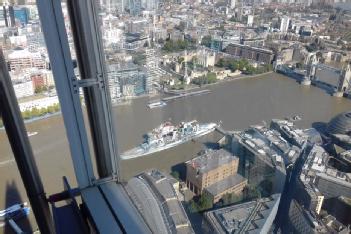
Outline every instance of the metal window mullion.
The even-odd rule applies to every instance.
[[[108,134],[109,136],[110,154],[112,166],[114,176],[119,176],[118,171],[119,173],[119,168],[117,146],[115,143],[117,142],[116,138],[116,134],[114,134],[112,127],[114,126],[112,122],[112,110],[110,100],[111,100],[108,89],[109,84],[108,81],[108,75],[106,71],[105,60],[103,56],[104,55],[103,51],[103,47],[101,39],[101,33],[98,27],[98,21],[96,9],[96,2],[90,1],[90,9],[89,13],[92,17],[90,18],[94,20],[94,24],[91,24],[92,28],[92,32],[94,32],[93,43],[96,47],[96,55],[98,55],[96,59],[100,66],[98,66],[98,73],[102,75],[99,78],[103,80],[104,85],[101,93],[105,111],[106,109],[105,121],[111,128],[107,128]]]
[[[37,0],[38,10],[45,39],[54,77],[56,87],[60,103],[68,140],[70,147],[71,155],[78,184],[81,188],[89,186],[95,178],[94,175],[90,155],[87,134],[85,129],[79,94],[80,93],[74,90],[73,83],[75,78],[72,61],[70,53],[69,46],[62,13],[61,2],[60,0]]]
[[[99,87],[94,86],[88,87],[84,89],[87,102],[86,103],[93,141],[98,172],[101,178],[112,176],[114,177],[118,176],[118,167],[116,141],[112,124],[111,109],[111,105],[109,95],[107,73],[106,75],[103,53],[103,49],[101,43],[101,37],[95,9],[96,6],[94,0],[67,0],[69,14],[71,19],[72,29],[76,45],[77,57],[82,80],[92,78],[100,80]]]

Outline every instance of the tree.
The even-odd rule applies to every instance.
[[[215,83],[217,81],[217,77],[215,73],[208,73],[206,77],[207,78],[207,82],[208,84]]]
[[[146,59],[146,55],[144,54],[137,54],[133,56],[133,62],[138,65],[143,65],[145,63]]]
[[[36,87],[34,92],[37,94],[42,92],[43,90],[42,91],[42,86],[37,86],[39,87]]]
[[[55,112],[56,112],[60,111],[60,107],[59,104],[54,104],[53,107]]]
[[[187,49],[188,49],[193,46],[194,41],[182,40],[178,40],[176,41],[172,40],[168,40],[161,49],[167,52],[172,52],[181,51]]]
[[[257,188],[251,185],[247,185],[244,189],[243,196],[244,194],[244,199],[247,200],[251,200],[256,199],[261,197],[261,194]]]
[[[40,112],[40,116],[45,115],[48,113],[47,108],[41,108],[39,112]]]
[[[234,17],[236,16],[232,16],[229,20],[229,21],[234,22],[238,22],[236,18]]]
[[[39,86],[35,88],[35,92],[36,94],[41,93],[48,90],[48,87],[43,85],[42,85],[40,86]]]
[[[211,45],[212,37],[210,36],[204,36],[201,41],[201,45],[203,45],[207,47],[211,47]]]
[[[198,204],[200,212],[201,211],[209,209],[213,207],[213,204],[212,199],[207,193],[203,193],[200,198]]]
[[[251,75],[256,73],[256,70],[253,66],[249,65],[245,67],[245,73]]]
[[[32,114],[30,110],[25,110],[27,111],[22,112],[22,115],[23,119],[30,119],[32,116]]]
[[[188,204],[188,208],[190,213],[194,213],[198,212],[198,207],[194,200],[190,200],[190,202]]]
[[[229,65],[228,63],[228,68],[232,71],[236,71],[238,68],[238,63],[234,61],[230,61]]]
[[[226,65],[226,60],[222,58],[220,58],[216,65],[216,66],[221,67],[225,67]]]
[[[4,126],[3,123],[2,119],[0,119],[0,128],[2,128]]]
[[[35,107],[31,110],[31,113],[34,118],[35,117],[39,116],[40,114],[40,110]]]
[[[173,171],[170,173],[172,177],[173,177],[177,180],[179,181],[180,179],[180,175],[178,171]]]

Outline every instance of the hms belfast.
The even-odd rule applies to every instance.
[[[149,132],[146,137],[146,141],[140,145],[123,153],[121,156],[122,159],[130,159],[144,156],[164,150],[174,147],[178,145],[194,139],[195,138],[205,135],[215,130],[218,125],[217,123],[200,124],[195,120],[188,122],[183,122],[176,126],[169,122],[165,122],[158,127]]]

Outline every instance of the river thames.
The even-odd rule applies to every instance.
[[[164,121],[170,120],[175,123],[196,119],[200,122],[217,122],[222,121],[222,127],[227,130],[237,130],[244,129],[253,124],[257,124],[263,121],[269,122],[272,118],[284,118],[289,116],[298,115],[303,119],[297,123],[300,127],[307,128],[318,122],[327,122],[338,113],[351,109],[351,100],[333,97],[321,89],[313,86],[308,87],[302,86],[290,78],[274,73],[257,77],[240,79],[216,84],[208,87],[213,92],[209,94],[181,99],[170,102],[164,108],[149,110],[146,105],[151,99],[145,98],[134,99],[130,105],[119,106],[113,108],[113,116],[117,132],[118,150],[121,152],[134,147],[143,141],[143,135],[157,126]],[[38,134],[30,138],[38,168],[48,195],[62,190],[62,176],[67,176],[72,186],[76,184],[63,122],[61,116],[55,116],[50,118],[27,124],[27,131],[38,132]],[[121,168],[122,178],[126,179],[149,168],[158,168],[162,170],[169,171],[173,166],[190,159],[208,143],[214,142],[220,138],[219,134],[213,133],[194,142],[190,142],[176,148],[145,157],[121,162]],[[22,182],[4,131],[0,131],[0,210],[13,203],[27,200]],[[33,213],[29,217],[33,221]],[[0,233],[4,230],[0,229]]]

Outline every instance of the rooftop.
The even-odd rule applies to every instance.
[[[169,225],[171,230],[176,230],[177,233],[180,232],[179,228],[181,228],[182,232],[189,233],[193,233],[192,228],[189,221],[186,213],[182,205],[178,199],[176,192],[172,186],[170,178],[168,177],[158,170],[152,169],[142,174],[139,178],[140,180],[145,181],[158,203],[158,204],[162,209],[163,214]]]
[[[229,176],[222,180],[213,184],[206,188],[207,191],[214,196],[223,192],[243,182],[247,181],[247,179],[246,179],[239,174],[237,174],[235,175]]]
[[[153,194],[149,188],[146,183],[138,178],[135,177],[129,180],[127,186],[126,184],[126,189],[134,204],[141,214],[150,228],[151,228],[153,232],[162,233],[169,233],[169,229],[165,222],[166,218],[163,212]]]
[[[272,55],[273,55],[273,51],[269,49],[255,47],[244,45],[237,43],[233,43],[229,44],[227,48],[229,47],[229,48],[233,46],[242,48],[246,48],[257,51],[257,52],[266,53]]]
[[[302,146],[305,141],[308,140],[308,135],[304,130],[298,129],[295,126],[293,122],[287,120],[274,119],[273,118],[271,127],[272,126],[273,128],[274,124],[278,125],[280,127],[277,130],[283,133],[289,138],[293,139],[299,146]]]
[[[254,126],[249,129],[234,136],[239,137],[239,142],[256,156],[272,167],[284,167],[292,161],[294,162],[299,154],[299,149],[295,149],[291,147],[287,148],[290,145],[281,137],[277,131],[270,130],[263,126]]]
[[[268,222],[272,222],[276,214],[280,198],[280,194],[275,194],[268,198],[264,198],[249,202],[231,206],[219,209],[205,213],[206,218],[217,234],[218,233],[255,233],[260,231],[264,226]],[[271,217],[272,219],[268,218]]]
[[[275,150],[278,154],[282,156],[284,160],[284,163],[287,165],[296,161],[300,154],[300,149],[295,146],[290,145],[281,135],[278,131],[261,126],[257,126],[253,128],[253,129],[260,134],[264,138],[271,148]]]
[[[351,130],[351,111],[347,112],[344,112],[336,116],[328,123],[327,128],[327,132],[330,134],[342,134],[349,135]]]
[[[211,150],[206,152],[202,155],[195,158],[186,162],[187,165],[191,166],[196,169],[198,169],[200,173],[205,173],[210,171],[224,164],[227,164],[235,160],[239,160],[239,158],[235,156],[232,155],[227,151],[223,149],[219,149],[221,150]]]
[[[325,172],[326,168],[327,161],[329,156],[327,152],[321,146],[315,145],[314,145],[307,157],[307,158],[303,167],[303,172],[307,173],[316,172]]]

